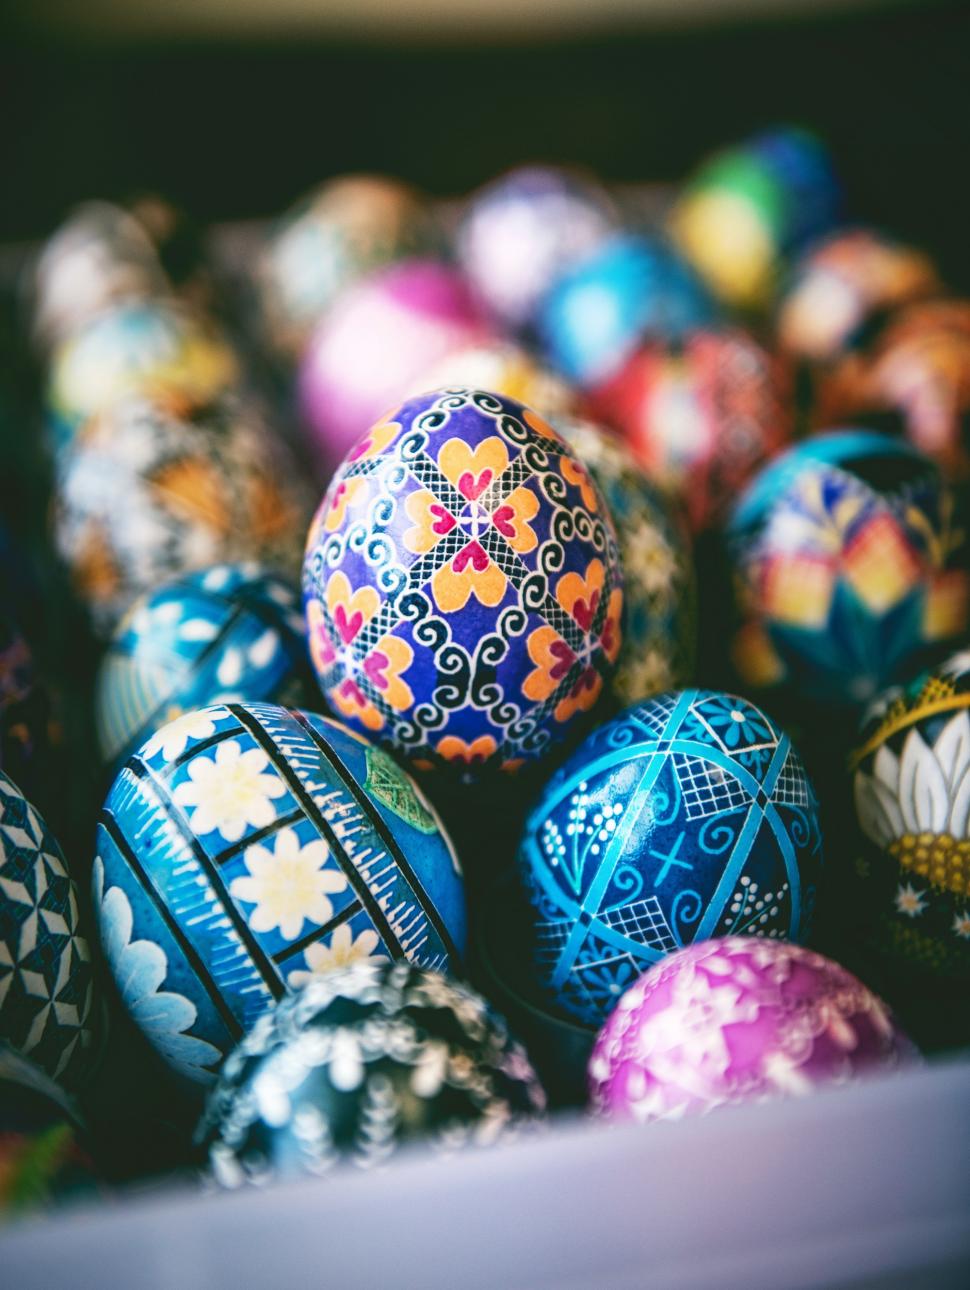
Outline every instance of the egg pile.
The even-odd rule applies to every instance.
[[[821,141],[784,127],[721,151],[653,214],[585,172],[522,166],[447,204],[379,174],[331,177],[225,261],[166,253],[185,217],[161,200],[79,206],[26,267],[41,404],[35,433],[52,501],[39,594],[15,530],[0,584],[0,1126],[8,1154],[0,1205],[43,1203],[93,1178],[138,1175],[134,1146],[153,1131],[174,1159],[226,1187],[384,1164],[411,1142],[443,1152],[533,1134],[550,1109],[585,1102],[593,1114],[652,1123],[886,1072],[919,1060],[909,1029],[930,1048],[966,1039],[946,1004],[970,979],[970,607],[963,423],[970,398],[970,303],[950,297],[931,258],[872,227],[839,224],[842,191]],[[52,756],[47,678],[66,693],[65,761],[91,790],[77,807]],[[926,999],[937,999],[951,1029],[923,1024]]]

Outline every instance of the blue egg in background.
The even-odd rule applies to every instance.
[[[532,911],[532,970],[542,998],[562,1014],[595,1026],[601,1024],[625,989],[657,960],[692,941],[739,933],[801,941],[809,932],[822,854],[818,806],[814,790],[787,735],[748,700],[716,692],[692,689],[662,695],[633,707],[594,732],[550,781],[526,823],[519,855],[520,870]]]
[[[660,339],[673,339],[692,329],[718,321],[719,312],[704,284],[682,258],[659,238],[625,235],[610,239],[581,263],[562,275],[549,291],[540,310],[537,327],[546,359],[569,379],[584,387],[596,385],[616,372],[644,336]]]
[[[228,1051],[275,1001],[319,972],[369,959],[406,960],[419,967],[457,971],[466,944],[464,883],[454,852],[427,800],[391,756],[326,718],[264,703],[213,706],[187,715],[159,731],[121,770],[102,810],[94,870],[94,899],[104,953],[127,1011],[173,1070],[192,1081],[208,1083]]]
[[[216,565],[175,579],[139,600],[121,623],[102,661],[97,684],[95,709],[97,738],[106,764],[116,768],[160,727],[193,709],[236,700],[272,702],[297,708],[312,703],[315,690],[310,671],[299,592],[287,581],[253,563]]]

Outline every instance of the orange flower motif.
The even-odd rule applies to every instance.
[[[406,549],[415,554],[423,554],[431,550],[439,540],[456,526],[457,520],[430,490],[422,489],[411,493],[405,502],[405,511],[409,518],[414,521],[414,526],[405,532],[403,539]]]
[[[590,511],[594,513],[598,510],[599,504],[598,494],[589,472],[579,461],[570,455],[564,454],[560,459],[562,477],[571,485],[579,487],[583,504]]]
[[[469,743],[456,735],[447,735],[440,740],[436,750],[438,755],[450,761],[461,761],[470,767],[485,762],[497,752],[497,743],[493,735],[481,735]]]
[[[537,434],[556,443],[563,443],[562,438],[552,426],[530,408],[524,408],[523,417],[529,427]]]
[[[380,454],[394,439],[402,428],[399,422],[389,420],[384,416],[363,435],[348,456],[348,464],[372,458]]]
[[[343,523],[347,510],[360,506],[366,502],[369,494],[368,481],[363,475],[339,480],[333,490],[329,504],[323,516],[323,527],[330,532],[335,531]]]
[[[531,551],[537,546],[538,540],[529,522],[538,514],[539,502],[533,491],[528,487],[520,486],[505,498],[492,514],[492,523],[496,529],[506,540],[511,548],[519,554],[524,554]]]
[[[588,566],[585,577],[575,572],[564,574],[557,584],[556,597],[560,605],[574,620],[584,635],[584,644],[578,653],[552,626],[543,625],[530,634],[527,644],[528,653],[535,667],[523,683],[523,695],[536,702],[546,702],[578,664],[580,670],[568,692],[560,698],[554,710],[556,721],[568,721],[578,711],[590,711],[602,690],[602,678],[593,661],[597,650],[601,649],[611,661],[615,661],[620,647],[620,618],[622,610],[622,591],[614,589],[611,593],[603,623],[598,635],[591,635],[600,605],[605,579],[604,565],[595,557]]]
[[[473,449],[462,439],[452,437],[442,445],[438,455],[438,465],[442,472],[466,501],[475,503],[508,466],[508,452],[504,441],[496,436],[485,439]]]
[[[375,588],[366,585],[353,592],[348,576],[341,571],[335,571],[328,580],[326,594],[327,607],[340,641],[344,646],[349,646],[365,625],[379,609],[380,597]]]
[[[438,608],[445,613],[452,613],[462,609],[472,594],[485,606],[494,607],[498,605],[505,594],[507,582],[506,576],[492,560],[478,541],[471,541],[464,546],[451,561],[436,572],[431,583],[433,595]]]
[[[364,659],[362,669],[374,688],[380,691],[385,701],[397,711],[404,711],[414,703],[413,693],[401,674],[406,671],[413,661],[413,650],[407,642],[392,635],[385,635]]]

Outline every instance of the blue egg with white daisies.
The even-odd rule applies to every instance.
[[[306,707],[315,691],[310,672],[305,626],[298,590],[285,580],[254,563],[218,564],[171,580],[136,602],[120,624],[104,656],[98,676],[95,704],[96,731],[105,764],[115,769],[163,726],[194,709],[231,701],[273,702],[289,707]]]
[[[319,974],[360,960],[405,960],[420,968],[457,971],[465,945],[464,883],[457,859],[432,807],[392,756],[327,718],[270,704],[232,702],[194,711],[158,731],[122,768],[104,804],[98,831],[92,886],[103,951],[125,1007],[175,1073],[200,1085],[211,1081],[226,1053],[280,997]]]
[[[802,941],[809,931],[822,855],[818,800],[790,738],[750,701],[723,693],[692,689],[664,694],[634,706],[593,733],[553,777],[526,823],[518,860],[531,914],[531,968],[534,989],[547,1005],[565,1016],[598,1027],[627,987],[657,960],[693,941],[738,934]]]

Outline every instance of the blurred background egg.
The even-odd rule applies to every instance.
[[[51,705],[46,688],[37,674],[32,653],[20,628],[0,600],[0,769],[34,799],[41,801],[50,794],[52,772]]]
[[[375,272],[346,290],[312,335],[302,361],[299,376],[299,402],[312,447],[325,481],[360,437],[403,397],[423,373],[451,352],[480,342],[487,332],[462,278],[455,270],[430,259],[410,259]]]
[[[962,649],[936,668],[880,695],[866,714],[852,758],[854,796],[859,825],[866,840],[859,861],[859,919],[875,952],[905,970],[966,981],[970,975],[970,672],[970,653]]]
[[[520,877],[531,906],[532,976],[543,997],[558,1013],[599,1026],[640,972],[687,942],[737,934],[802,940],[810,929],[823,852],[816,795],[789,737],[748,700],[711,691],[685,690],[653,698],[596,729],[550,780],[526,822],[519,852]]]
[[[610,691],[620,708],[687,683],[692,675],[696,645],[696,589],[690,541],[680,515],[646,473],[622,439],[590,421],[556,415],[553,425],[580,462],[588,469],[604,497],[614,521],[624,581],[623,639]]]
[[[459,263],[486,314],[513,333],[528,330],[545,295],[559,276],[590,254],[614,231],[619,217],[606,191],[592,180],[566,170],[539,166],[524,166],[497,177],[470,197],[457,234],[456,247]]]
[[[502,1018],[471,988],[437,974],[401,964],[358,964],[314,981],[268,1014],[227,1060],[220,1080],[210,1099],[197,1136],[208,1149],[211,1175],[229,1189],[249,1182],[325,1173],[340,1162],[365,1170],[383,1166],[407,1142],[420,1142],[438,1154],[465,1146],[487,1146],[535,1126],[545,1110],[545,1095],[523,1049],[512,1039]]]
[[[274,351],[292,361],[300,357],[316,325],[334,304],[341,290],[377,267],[434,250],[437,241],[433,217],[425,199],[413,188],[391,177],[363,174],[340,176],[322,183],[284,215],[271,229],[260,259],[257,277],[263,331]]]
[[[644,1123],[706,1113],[720,1106],[807,1094],[819,1087],[893,1071],[919,1059],[885,1004],[853,975],[829,959],[798,945],[733,936],[686,946],[650,970],[625,993],[604,1026],[589,1062],[592,1107],[602,1115]]]
[[[303,583],[310,651],[322,690],[335,714],[423,770],[449,771],[447,782],[472,782],[500,768],[509,772],[537,760],[580,728],[610,680],[621,645],[622,575],[612,522],[587,470],[540,417],[512,399],[473,389],[437,391],[406,402],[369,430],[334,477],[317,513],[307,542]]]
[[[0,1039],[42,1067],[50,1077],[74,1089],[90,1075],[97,1056],[96,1034],[100,1018],[96,1008],[94,971],[89,947],[81,922],[77,892],[57,842],[37,812],[8,777],[0,771],[0,1018]]]
[[[122,620],[103,658],[98,674],[95,707],[98,741],[105,764],[116,769],[160,728],[184,713],[213,704],[245,700],[277,703],[289,707],[309,706],[313,692],[299,594],[293,585],[253,564],[215,565],[166,583],[136,602]]]
[[[433,390],[461,387],[487,390],[512,399],[529,407],[546,419],[574,412],[578,401],[577,393],[563,380],[513,340],[501,339],[487,341],[452,351],[442,360],[434,364],[413,382],[406,394],[408,398]]]
[[[169,302],[157,299],[119,304],[85,322],[57,347],[51,361],[48,399],[51,432],[55,449],[62,450],[88,418],[109,410],[114,403],[129,395],[164,396],[192,405],[203,405],[229,389],[240,376],[237,358],[225,339],[206,321]]]
[[[739,328],[689,331],[679,339],[644,342],[613,377],[590,393],[590,404],[597,416],[620,432],[651,478],[671,493],[683,506],[693,532],[698,533],[720,523],[728,506],[759,467],[786,445],[792,434],[790,390],[785,371],[753,337]]]
[[[189,712],[158,731],[121,769],[101,812],[94,869],[94,898],[103,952],[126,1010],[171,1068],[196,1085],[210,1082],[226,1053],[287,990],[300,987],[316,973],[365,959],[405,959],[423,967],[457,971],[465,945],[464,886],[458,862],[433,810],[419,790],[391,757],[328,719],[267,704],[235,703]]]
[[[845,430],[809,438],[764,468],[736,503],[728,531],[742,620],[733,645],[733,663],[750,691],[777,691],[783,698],[857,711],[883,687],[953,648],[967,630],[968,582],[963,553],[964,538],[952,493],[933,464],[902,441],[870,431]]]
[[[555,279],[542,301],[537,324],[542,349],[551,365],[582,387],[597,385],[617,372],[645,335],[663,341],[714,321],[718,312],[705,286],[673,249],[659,238],[622,234],[606,240],[584,260]]]
[[[143,398],[127,398],[86,423],[59,461],[55,493],[54,542],[99,635],[108,636],[133,602],[169,577],[222,562],[252,560],[292,573],[298,568],[307,515],[302,490],[282,444],[271,434],[259,406],[229,396],[212,405],[187,411]]]

